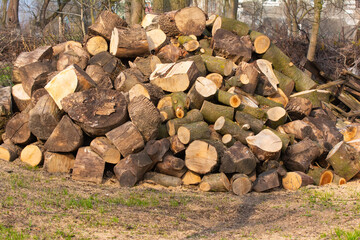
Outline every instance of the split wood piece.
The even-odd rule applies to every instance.
[[[257,59],[255,63],[256,68],[257,68],[260,73],[259,77],[257,78],[259,79],[258,83],[256,87],[256,93],[263,96],[269,96],[276,93],[277,91],[277,84],[279,84],[279,82],[274,73],[273,70],[271,62],[268,61],[263,59]]]
[[[86,72],[81,69],[76,65],[71,65],[53,77],[50,81],[44,88],[48,91],[49,95],[53,98],[60,110],[62,110],[61,100],[70,94],[79,91],[81,91],[95,87],[96,83],[92,80]]]
[[[202,191],[207,192],[211,191],[212,192],[225,192],[229,191],[231,187],[230,182],[226,175],[223,173],[214,173],[216,174],[211,174],[205,175],[202,179],[201,184],[200,182],[199,189]]]
[[[280,183],[278,174],[276,170],[277,169],[273,169],[265,172],[258,175],[254,183],[253,184],[253,190],[255,190],[257,192],[263,192],[280,186]]]
[[[320,90],[312,89],[314,90],[309,90],[295,93],[290,96],[291,97],[300,97],[305,98],[311,101],[313,108],[317,108],[321,107],[322,104],[321,103],[322,101],[328,103],[329,103],[331,94],[329,91],[325,90]]]
[[[302,187],[309,185],[314,184],[314,181],[311,176],[305,174],[305,173],[297,171],[293,172],[288,172],[282,179],[282,185],[285,189],[294,191],[297,190]]]
[[[205,100],[209,100],[215,95],[217,91],[217,87],[215,83],[211,80],[207,78],[202,77],[198,77],[196,81],[193,85],[189,91],[187,96],[190,102],[190,108],[193,109],[200,109],[204,101]]]
[[[341,92],[337,97],[338,99],[353,111],[355,112],[359,112],[360,110],[360,101],[356,99],[353,95],[348,93],[345,91],[341,91]]]
[[[165,187],[177,187],[181,185],[182,183],[181,177],[171,176],[165,174],[154,172],[146,172],[144,176],[144,180],[145,182],[149,182],[155,184],[161,185]]]
[[[161,61],[163,63],[173,63],[178,61],[179,59],[180,58],[185,56],[186,54],[187,56],[187,52],[175,45],[171,43],[171,44],[166,45],[160,49],[158,53],[157,52],[157,56]]]
[[[192,35],[199,36],[204,32],[206,25],[206,16],[205,14],[200,8],[196,7],[188,7],[181,9],[176,12],[174,18],[177,29],[184,35]]]
[[[291,97],[289,100],[288,104],[286,106],[286,110],[291,120],[300,120],[306,116],[310,116],[309,115],[312,109],[312,105],[311,101],[305,98],[295,97]]]
[[[56,46],[52,46],[53,53],[53,57],[57,56],[62,53],[76,46],[81,48],[82,46],[81,42],[71,41],[72,40],[64,42],[54,45]]]
[[[250,192],[252,188],[252,182],[247,175],[243,174],[236,174],[234,175],[233,175],[230,181],[231,183],[231,189],[233,193],[240,196],[246,194]]]
[[[274,133],[271,130],[265,129],[261,131],[261,132],[254,136],[248,136],[246,139],[247,143],[251,150],[259,160],[263,161],[274,160],[278,160],[280,156],[282,148],[282,142],[280,138]]]
[[[223,135],[222,139],[221,139],[225,146],[229,148],[234,145],[234,144],[236,141],[236,139],[230,134],[226,134],[224,135]]]
[[[44,170],[50,173],[70,173],[74,166],[75,160],[75,159],[74,155],[69,153],[63,153],[65,154],[50,152],[46,151],[44,154]]]
[[[50,63],[46,62],[36,62],[27,65],[19,69],[19,76],[21,79],[21,81],[24,91],[30,96],[37,88],[44,87],[46,83],[46,79],[44,83],[44,78],[38,78],[40,75],[54,71],[54,69]]]
[[[65,112],[67,112],[70,118],[76,122],[87,134],[94,136],[101,136],[112,129],[124,123],[128,119],[127,109],[127,105],[125,97],[121,92],[115,90],[109,89],[92,88],[84,91],[71,94],[64,98],[61,102]]]
[[[201,181],[201,176],[198,174],[189,170],[183,175],[182,180],[182,184],[185,185],[196,185],[200,183]]]
[[[22,150],[20,156],[20,160],[25,163],[33,167],[40,165],[43,161],[44,148],[42,144],[39,142],[38,142],[28,145],[23,149]]]
[[[32,95],[31,98],[31,105],[34,106],[36,105],[40,98],[44,96],[44,95],[48,95],[50,96],[48,92],[44,88],[40,88],[40,89],[35,90]],[[29,104],[28,107],[30,106]]]
[[[15,144],[19,144],[23,145],[27,144],[31,142],[33,138],[33,136],[31,133],[29,126],[29,115],[26,111],[22,111],[24,112],[14,114],[11,119],[7,122],[5,129],[6,137],[10,140]]]
[[[189,111],[184,118],[180,118],[169,120],[166,124],[168,132],[170,136],[174,136],[177,132],[179,127],[185,124],[191,123],[193,122],[204,121],[203,116],[199,110],[195,109]]]
[[[217,167],[218,163],[218,154],[216,148],[208,143],[204,141],[199,140],[195,140],[188,146],[185,152],[185,164],[188,169],[192,171],[200,174],[204,174],[212,172]]]
[[[230,31],[223,29],[218,29],[212,39],[214,51],[217,56],[223,57],[232,61],[236,63],[242,61],[247,62],[251,59],[252,51],[252,44],[250,38],[247,36],[240,37],[239,35],[235,34]]]
[[[110,74],[115,73],[117,69],[124,70],[125,66],[123,66],[120,60],[112,55],[108,52],[101,52],[91,57],[88,63],[90,65],[97,65],[101,66],[106,73]]]
[[[266,52],[270,46],[271,42],[270,40],[267,36],[263,35],[260,35],[256,37],[253,44],[254,44],[255,52],[258,54],[262,54]]]
[[[160,99],[164,96],[164,94],[163,90],[159,87],[150,83],[141,83],[134,85],[129,91],[129,99],[130,101],[134,99],[135,97],[139,96],[143,96],[147,98],[152,102],[155,104],[157,104]]]
[[[185,145],[181,143],[177,135],[175,135],[170,137],[169,136],[170,146],[170,150],[175,154],[179,153],[185,150],[186,149]]]
[[[96,86],[100,88],[111,89],[113,88],[113,84],[109,74],[105,72],[101,66],[97,65],[88,65],[86,69],[86,72],[89,76],[96,84]]]
[[[231,93],[238,94],[241,99],[242,103],[247,106],[254,107],[252,108],[257,108],[259,104],[255,98],[252,94],[247,93],[240,88],[238,87],[232,87],[227,90],[227,91]]]
[[[264,123],[262,120],[258,119],[251,115],[244,112],[238,111],[236,111],[235,118],[236,121],[240,126],[241,127],[247,124],[249,124],[251,131],[252,131],[256,134],[260,132],[260,131],[264,129]]]
[[[152,29],[154,30],[147,31],[146,34],[149,50],[151,52],[156,52],[160,49],[165,45],[167,41],[167,37],[165,33],[160,29]]]
[[[139,151],[144,148],[144,141],[142,135],[133,123],[129,121],[107,133],[106,132],[106,137],[111,141],[124,157],[125,157],[132,153]]]
[[[204,61],[207,71],[213,73],[218,73],[222,75],[223,76],[228,76],[232,74],[233,70],[234,63],[231,61],[227,59],[219,57],[215,57],[207,55],[201,55],[203,61]]]
[[[308,169],[311,163],[316,159],[322,154],[323,150],[320,145],[316,142],[313,141],[308,138],[305,138],[305,139],[295,144],[289,146],[286,151],[285,153],[284,160],[284,164],[288,170],[293,171],[297,171],[306,172]]]
[[[55,128],[45,143],[44,147],[49,151],[56,152],[72,152],[76,150],[83,145],[83,133],[80,127],[73,123],[70,118],[66,115],[64,115]]]
[[[294,136],[290,134],[289,135],[285,133],[282,133],[276,130],[269,128],[267,128],[275,134],[281,139],[282,143],[282,152],[284,153],[288,147],[289,144],[293,144],[294,142]]]
[[[287,118],[287,114],[286,110],[282,107],[274,107],[267,110],[267,117],[268,115],[267,125],[272,128],[275,129],[279,126],[284,124],[286,122]]]
[[[21,152],[21,148],[16,145],[15,145],[10,141],[6,141],[6,142],[0,145],[0,159],[11,162],[12,161],[13,161],[19,156]]]
[[[315,168],[309,170],[308,175],[313,178],[314,182],[316,185],[321,186],[333,182],[334,175],[332,171],[321,168]]]
[[[173,108],[174,107],[165,107],[159,110],[160,112],[162,122],[165,122],[172,119],[176,118],[175,112]]]
[[[105,161],[89,147],[81,147],[77,152],[73,168],[72,177],[73,180],[92,182],[98,184],[102,182],[105,166]]]
[[[248,35],[249,31],[249,26],[245,23],[238,21],[234,19],[221,17],[217,17],[213,25],[212,32],[212,36],[214,36],[218,29],[224,29],[232,32],[235,33],[240,36],[244,36]]]
[[[149,48],[149,44],[147,38],[145,30],[139,25],[135,25],[131,28],[115,28],[112,32],[110,43],[109,52],[113,55],[119,58],[132,58],[140,56],[146,56],[150,54]]]
[[[207,73],[206,67],[204,62],[201,56],[199,55],[194,55],[192,56],[188,56],[179,60],[180,61],[194,61],[195,64],[199,72],[200,77],[201,76],[205,76]]]
[[[58,71],[62,71],[63,70],[69,66],[74,65],[78,65],[80,69],[85,69],[87,65],[90,58],[90,54],[83,48],[81,47],[73,46],[73,47],[60,54],[57,62],[57,66],[56,66]]]
[[[359,152],[360,152],[360,139],[355,139],[357,140],[353,140],[346,143],[353,147]]]
[[[149,30],[148,29],[149,26],[150,28],[153,23],[154,18],[159,16],[156,14],[151,14],[150,13],[146,14],[143,18],[142,23],[141,21],[141,25],[145,30]]]
[[[131,187],[135,185],[136,183],[142,179],[144,175],[149,169],[149,168],[153,163],[152,161],[145,151],[141,151],[141,152],[135,154],[131,154],[126,157],[119,162],[114,168],[114,171],[115,175],[119,182],[121,187]]]
[[[28,105],[31,104],[31,99],[27,93],[23,90],[23,88],[22,84],[15,84],[11,89],[11,93],[17,108],[20,110],[18,111],[22,111],[27,108]]]
[[[342,129],[340,131],[341,133],[344,137],[344,141],[347,142],[358,139],[360,139],[360,124],[353,123],[346,126]]]
[[[206,26],[208,27],[212,27],[213,25],[213,24],[218,16],[218,15],[213,14],[207,17],[209,18],[206,20]]]
[[[239,76],[240,81],[242,86],[238,86],[236,87],[241,87],[241,89],[247,93],[252,94],[254,94],[255,91],[258,83],[258,80],[259,70],[256,68],[255,63],[252,63],[240,62],[238,68],[237,68],[235,76]]]
[[[299,69],[290,61],[289,57],[273,44],[271,44],[269,49],[262,55],[262,58],[267,60],[270,61],[276,70],[291,78],[295,83],[295,87],[298,92],[307,90],[315,88],[318,84],[315,82],[307,75]]]
[[[291,122],[290,122],[278,127],[278,130],[283,133],[289,134],[293,134],[294,135],[296,139],[302,140],[308,137],[313,140],[316,140],[316,137],[313,130],[311,126],[302,120],[296,120]]]
[[[161,63],[160,59],[156,56],[154,55],[152,55],[145,58],[141,57],[137,57],[133,62],[134,66],[135,67],[139,69],[145,77],[150,77],[151,73],[156,69],[156,65]]]
[[[241,103],[241,100],[239,96],[235,94],[230,93],[219,89],[217,92],[217,98],[218,102],[219,102],[232,107],[235,108],[239,107]]]
[[[146,81],[146,79],[139,69],[137,68],[129,68],[127,69],[126,69],[119,74],[114,81],[114,88],[117,90],[124,92],[129,92],[131,88],[137,84],[142,83]]]
[[[184,174],[186,171],[185,163],[183,159],[176,157],[171,154],[166,154],[164,157],[162,162],[157,163],[156,168],[157,171],[164,174],[181,178]]]
[[[235,142],[235,144],[229,148],[224,152],[224,154],[221,159],[220,172],[229,173],[235,173],[250,174],[256,167],[257,160],[255,156],[250,150],[249,148],[244,145],[240,142]]]
[[[333,147],[333,148],[329,153],[326,159],[330,164],[333,168],[335,173],[341,177],[345,178],[346,181],[348,181],[356,175],[360,170],[360,155],[358,151],[353,147],[343,141],[341,141]]]
[[[200,111],[204,118],[204,120],[210,123],[215,123],[219,117],[223,116],[224,117],[230,120],[232,120],[234,117],[234,108],[226,106],[215,104],[212,103],[208,101],[204,101]]]
[[[128,110],[129,114],[131,120],[143,136],[145,141],[148,141],[152,139],[156,139],[158,132],[158,128],[161,122],[161,119],[159,111],[155,106],[149,99],[144,96],[137,96],[131,100],[128,106]]]
[[[175,92],[170,95],[171,96],[172,104],[173,110],[174,108],[175,116],[178,118],[183,118],[186,114],[187,110],[189,107],[190,103],[185,93],[183,92]]]
[[[0,108],[3,108],[3,110],[0,110],[0,116],[7,116],[12,114],[12,104],[13,106],[12,99],[12,87],[10,86],[6,86],[8,87],[4,87],[0,88]]]
[[[191,142],[195,140],[202,139],[206,139],[210,138],[210,131],[207,123],[200,121],[201,122],[197,122],[186,124],[185,124],[179,127],[177,134],[179,139],[181,143],[185,144],[189,144]]]
[[[244,130],[237,124],[231,120],[223,116],[220,116],[216,121],[214,125],[214,129],[218,132],[223,135],[227,134],[231,134],[234,138],[243,143],[246,144],[247,141],[246,140],[247,137],[253,135],[253,133],[249,131]]]
[[[289,97],[293,91],[295,86],[295,82],[292,79],[278,71],[274,69],[273,71],[279,82],[279,88],[281,88],[285,94],[285,95]]]
[[[267,97],[267,99],[268,99],[276,103],[278,103],[282,105],[283,106],[287,106],[288,102],[289,102],[289,98],[286,95],[282,90],[283,89],[278,88],[276,93]]]
[[[96,36],[91,38],[86,42],[86,48],[88,52],[92,55],[95,55],[101,52],[109,50],[108,49],[108,44],[106,40],[102,37],[100,36]]]
[[[206,78],[214,82],[217,88],[220,89],[222,87],[223,83],[223,76],[221,74],[217,73],[211,73],[207,75]]]
[[[166,95],[162,97],[159,101],[157,105],[157,107],[159,110],[169,107],[173,108],[172,107],[172,102],[171,95]]]
[[[12,79],[14,83],[21,83],[22,76],[21,78],[20,74],[19,69],[29,64],[37,62],[40,62],[44,60],[48,60],[52,58],[53,54],[53,50],[51,46],[41,46],[43,47],[39,47],[32,51],[28,52],[23,52],[19,54],[19,55],[14,62],[13,67],[14,65],[13,72],[13,77]]]
[[[125,20],[124,20],[116,14],[110,11],[106,10],[107,11],[102,11],[98,17],[96,18],[95,23],[88,27],[88,30],[89,34],[94,35],[99,35],[103,37],[107,40],[110,40],[112,32],[114,28],[127,27],[127,24]]]
[[[149,156],[151,159],[153,163],[150,167],[149,170],[153,169],[154,166],[158,163],[163,161],[163,158],[164,156],[168,151],[170,147],[170,142],[168,139],[164,138],[163,139],[157,140],[151,140],[147,142],[145,147],[145,151]]]
[[[155,71],[151,74],[150,78],[150,82],[155,85],[159,86],[161,88],[165,91],[172,92],[179,92],[187,90],[193,83],[198,76],[199,72],[196,67],[195,63],[192,61],[186,61],[184,62],[173,63],[167,64],[157,64]]]
[[[98,137],[91,141],[90,145],[91,149],[101,157],[105,162],[113,164],[117,164],[120,160],[121,159],[121,155],[119,151],[111,142],[108,138],[104,137]]]
[[[335,174],[334,173],[334,177],[332,183],[333,183],[337,185],[342,185],[347,183],[346,179],[339,176]]]

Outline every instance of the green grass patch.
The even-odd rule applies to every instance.
[[[19,240],[28,239],[29,237],[29,236],[25,234],[20,231],[20,232],[16,230],[12,227],[7,227],[0,224],[0,239],[15,240]]]
[[[13,85],[12,80],[12,70],[10,66],[8,66],[0,68],[0,86],[9,86]]]

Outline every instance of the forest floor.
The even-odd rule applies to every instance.
[[[148,184],[142,184],[133,188],[120,188],[116,182],[110,180],[101,185],[72,181],[69,175],[51,175],[40,169],[27,168],[16,161],[12,163],[1,161],[0,170],[0,239],[169,239],[336,239],[360,239],[360,181],[354,181],[342,186],[329,185],[322,187],[306,187],[294,192],[279,189],[265,193],[251,193],[244,196],[237,196],[230,193],[203,193],[194,188],[165,188]]]

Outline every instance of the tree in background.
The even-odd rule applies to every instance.
[[[10,0],[6,15],[6,27],[20,29],[19,14],[18,16],[19,8],[19,0]]]
[[[131,3],[131,24],[137,24],[141,23],[143,17],[145,13],[144,9],[145,5],[145,1],[143,0],[133,0]]]

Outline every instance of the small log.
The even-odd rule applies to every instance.
[[[121,159],[121,155],[119,151],[111,142],[108,138],[104,137],[98,137],[91,141],[90,145],[91,149],[101,157],[105,162],[113,164],[117,164],[120,160]]]
[[[191,123],[193,122],[204,121],[203,116],[199,110],[195,109],[193,109],[187,113],[185,117],[181,118],[173,119],[168,121],[166,125],[167,127],[168,132],[170,136],[174,136],[177,132],[179,127],[185,124]]]
[[[166,107],[161,109],[160,108],[160,113],[162,122],[167,122],[165,121],[170,120],[176,118],[175,112],[173,108],[174,107]]]
[[[268,126],[274,129],[275,129],[279,126],[284,124],[286,122],[287,118],[287,114],[286,110],[282,107],[274,107],[269,109],[268,109],[267,113],[268,119],[266,123]]]
[[[201,181],[201,177],[200,175],[189,170],[183,175],[182,180],[182,184],[185,185],[196,185],[200,183]]]
[[[308,137],[313,140],[316,140],[315,134],[314,134],[313,130],[310,125],[301,120],[297,120],[290,122],[278,127],[278,130],[281,132],[288,134],[292,134],[294,135],[296,139],[302,140]]]
[[[227,134],[231,134],[234,138],[245,144],[246,144],[246,138],[249,136],[253,135],[253,133],[249,131],[244,130],[237,124],[227,118],[223,116],[220,116],[216,121],[214,125],[214,129],[218,132],[223,135]]]
[[[239,107],[241,103],[241,100],[239,96],[235,94],[230,93],[219,89],[217,92],[217,99],[219,102],[232,107],[235,108]]]
[[[90,55],[84,48],[76,46],[72,46],[72,47],[68,49],[64,52],[59,55],[59,58],[57,62],[57,66],[56,67],[58,71],[61,71],[72,65],[77,65],[80,69],[84,70],[86,67],[90,58]]]
[[[221,142],[222,140],[222,135],[219,133],[214,129],[214,125],[209,125],[208,130],[209,128],[210,134],[209,140],[210,138],[210,140],[219,141]]]
[[[73,154],[67,153],[63,154],[51,152],[46,151],[44,154],[44,165],[43,169],[48,172],[51,173],[70,173],[74,166],[75,160],[75,158]]]
[[[73,120],[88,134],[94,136],[101,136],[112,129],[126,122],[128,117],[126,100],[124,95],[118,91],[110,89],[92,88],[84,91],[71,94],[64,98],[61,102],[64,110],[69,116]]]
[[[86,72],[89,76],[96,84],[96,86],[100,88],[111,89],[113,88],[113,84],[109,74],[105,72],[103,68],[101,66],[97,65],[88,65],[86,69]]]
[[[236,174],[234,175],[233,175],[230,181],[231,183],[231,189],[233,193],[240,196],[246,194],[250,192],[252,188],[252,182],[247,175],[243,174]]]
[[[221,74],[217,73],[211,73],[207,75],[206,78],[214,82],[217,88],[220,89],[222,87],[223,83],[223,76]]]
[[[345,178],[346,181],[348,181],[357,174],[360,170],[360,155],[358,151],[353,147],[349,145],[345,142],[341,141],[333,147],[333,148],[329,153],[326,159],[329,164],[333,167],[335,173],[341,177]]]
[[[255,133],[256,134],[260,132],[264,127],[264,123],[262,120],[258,119],[251,115],[243,112],[237,111],[235,115],[235,119],[236,121],[240,126],[240,127],[246,124],[249,124],[250,126],[251,131]]]
[[[33,136],[31,133],[29,126],[29,115],[26,111],[22,111],[24,112],[14,114],[12,118],[8,121],[5,128],[5,132],[8,139],[15,144],[19,144],[23,145],[27,144],[31,142],[33,138]]]
[[[101,52],[91,57],[88,63],[90,65],[97,65],[101,66],[106,73],[111,74],[116,72],[118,72],[114,70],[124,70],[125,66],[123,65],[119,59],[112,55],[108,52]]]
[[[263,35],[260,35],[256,37],[253,44],[254,44],[255,52],[258,54],[262,54],[266,52],[270,46],[271,42],[270,40],[267,36]]]
[[[178,118],[182,118],[186,115],[187,109],[188,109],[190,104],[185,93],[183,92],[175,92],[170,95],[171,96],[172,106],[174,110],[175,114],[175,116]]]
[[[360,139],[360,124],[356,124],[356,126],[354,122],[354,124],[350,124],[341,129],[340,131],[344,138],[344,141],[347,142],[355,140]]]
[[[21,151],[20,158],[21,161],[33,167],[37,166],[41,164],[42,164],[44,158],[43,153],[44,155],[44,149],[43,145],[39,142],[36,142],[36,143],[28,145]]]
[[[27,65],[19,69],[19,77],[20,77],[23,88],[27,95],[31,96],[31,95],[37,88],[44,87],[46,83],[46,78],[44,83],[44,78],[38,77],[40,76],[48,73],[54,71],[54,69],[49,63],[45,62],[36,62]]]
[[[151,159],[153,163],[150,167],[149,170],[150,170],[158,163],[163,161],[164,156],[168,151],[170,146],[170,142],[168,139],[164,138],[163,139],[157,140],[151,140],[147,142],[145,147],[145,151],[149,156]]]
[[[149,45],[145,31],[140,25],[135,25],[130,28],[114,28],[111,35],[109,51],[111,54],[119,58],[131,58],[141,56],[146,56],[150,54]]]
[[[185,150],[186,148],[184,144],[180,142],[180,141],[177,135],[172,135],[174,136],[169,137],[170,145],[170,150],[175,154],[179,153]]]
[[[135,154],[131,154],[126,157],[119,162],[114,168],[114,171],[115,175],[119,182],[121,187],[131,187],[135,185],[136,183],[142,179],[144,175],[149,169],[149,168],[153,163],[152,161],[145,151],[141,151],[141,152]]]
[[[212,103],[207,101],[204,101],[200,111],[204,117],[204,121],[205,120],[210,123],[215,123],[219,117],[223,116],[224,117],[228,119],[232,120],[234,116],[234,108],[226,106],[215,104]]]
[[[161,173],[180,178],[183,176],[186,171],[185,162],[180,158],[176,157],[171,154],[166,154],[164,157],[162,162],[157,163],[156,168],[157,171]]]
[[[292,98],[293,97],[300,97],[305,98],[311,101],[313,108],[318,108],[322,106],[322,101],[326,103],[328,103],[330,102],[330,98],[331,92],[326,90],[320,90],[315,89],[311,90],[308,90],[295,93],[289,96]]]
[[[223,76],[230,76],[233,71],[233,62],[224,58],[219,57],[215,57],[207,55],[201,55],[202,59],[205,64],[207,71],[213,73],[218,73],[222,75]]]
[[[171,95],[166,95],[162,97],[159,101],[157,105],[157,107],[159,110],[163,109],[167,107],[171,107],[172,109],[172,102]]]
[[[11,141],[7,141],[7,142],[0,145],[0,159],[11,162],[15,160],[20,154],[21,152],[21,148],[11,143]]]
[[[92,182],[98,184],[102,182],[105,166],[105,161],[89,147],[81,147],[77,152],[73,168],[72,177],[73,180]]]
[[[315,168],[309,170],[308,174],[313,180],[316,185],[321,186],[333,182],[334,175],[332,171],[321,168]]]
[[[102,37],[100,36],[96,36],[91,38],[86,42],[86,48],[88,52],[92,55],[95,55],[101,52],[109,50],[108,49],[108,44],[106,40]]]
[[[129,92],[131,88],[135,86],[137,84],[145,82],[145,80],[146,80],[144,76],[138,68],[128,68],[130,69],[126,69],[119,74],[114,81],[114,88],[117,90],[124,92]]]
[[[208,100],[210,99],[216,94],[217,90],[216,84],[212,81],[206,78],[202,77],[198,77],[196,81],[191,88],[188,93],[187,96],[190,102],[190,108],[193,109],[200,109],[204,101],[204,100]]]
[[[146,172],[144,176],[144,181],[152,183],[161,185],[165,187],[177,187],[181,185],[182,183],[182,182],[181,178],[160,173],[154,172]]]
[[[160,59],[156,56],[154,55],[152,55],[145,58],[141,57],[137,57],[133,62],[134,66],[135,67],[139,69],[145,77],[150,77],[151,73],[156,69],[156,65],[161,63]]]
[[[48,91],[49,95],[53,98],[60,110],[62,110],[61,100],[70,94],[78,91],[82,91],[96,86],[96,84],[89,76],[86,72],[81,69],[76,65],[71,65],[53,77],[50,81],[44,88]]]
[[[201,191],[208,192],[210,191],[215,192],[225,192],[229,191],[231,186],[230,185],[229,179],[227,177],[224,173],[218,173],[214,174],[210,174],[206,175],[202,178],[201,184],[200,182],[199,188]]]
[[[290,98],[288,103],[286,106],[286,110],[291,120],[300,120],[306,116],[310,116],[309,115],[312,109],[312,105],[311,101],[305,98],[295,97],[291,97],[293,98]]]
[[[149,47],[150,52],[156,52],[165,45],[167,41],[167,37],[165,33],[160,29],[152,29],[154,30],[147,31],[146,34],[147,39]]]
[[[346,178],[343,178],[335,174],[334,173],[334,177],[332,183],[336,184],[337,185],[342,185],[347,183],[348,182],[344,179]]]
[[[221,17],[217,17],[213,24],[212,32],[212,36],[214,36],[218,29],[224,29],[232,32],[235,33],[239,36],[244,36],[248,35],[249,31],[249,26],[245,23],[238,21],[234,19]]]
[[[236,139],[230,134],[226,134],[224,135],[223,135],[222,139],[221,139],[225,146],[229,148],[234,145],[234,144],[236,141]]]
[[[171,43],[171,44],[166,45],[160,49],[157,55],[157,56],[161,61],[163,63],[174,63],[178,61],[179,59],[187,54],[184,50],[175,45]]]
[[[265,129],[261,131],[261,132],[254,136],[248,136],[246,139],[247,143],[251,150],[259,160],[264,161],[273,160],[277,160],[279,159],[282,148],[282,142],[280,138],[274,133],[267,129]]]
[[[238,87],[242,87],[240,88],[247,93],[252,94],[254,94],[255,91],[258,83],[259,70],[256,68],[255,63],[252,63],[240,62],[238,68],[237,67],[235,76],[238,76],[240,80],[242,86],[232,84],[230,84]]]
[[[287,76],[276,70],[274,70],[274,73],[277,78],[279,82],[279,88],[283,90],[284,94],[289,97],[293,91],[295,86],[295,84],[293,80]]]
[[[264,172],[258,175],[254,183],[253,184],[253,190],[255,190],[257,192],[263,192],[280,186],[280,183],[278,174],[276,170],[275,169]]]
[[[297,190],[302,187],[305,186],[309,185],[314,184],[314,180],[310,176],[305,174],[305,173],[297,171],[293,172],[288,172],[282,179],[282,185],[285,189],[294,191]]]
[[[218,154],[216,148],[205,141],[195,140],[188,146],[185,152],[185,164],[188,169],[194,172],[201,174],[205,174],[213,171],[218,164]]]
[[[17,108],[21,111],[25,110],[30,103],[31,105],[31,99],[28,94],[24,91],[22,84],[15,84],[11,89],[11,93]]]
[[[159,87],[150,83],[141,83],[134,85],[129,91],[129,99],[130,101],[134,99],[136,97],[141,95],[144,96],[150,100],[155,104],[157,104],[160,99],[164,96],[164,94],[163,90]]]
[[[265,111],[258,107],[252,107],[244,104],[244,102],[242,99],[242,103],[237,109],[236,108],[237,112],[245,113],[249,114],[257,119],[264,121],[266,121],[268,117],[266,111]]]
[[[196,7],[187,7],[182,9],[181,9],[176,12],[174,18],[177,29],[184,35],[190,35],[192,34],[196,36],[200,36],[203,32],[205,30],[206,24],[206,18],[205,14],[200,8]]]
[[[206,139],[210,138],[210,131],[207,123],[200,121],[201,122],[197,122],[186,124],[185,124],[179,127],[177,134],[179,139],[181,143],[186,144],[187,144],[195,140],[202,139]]]

